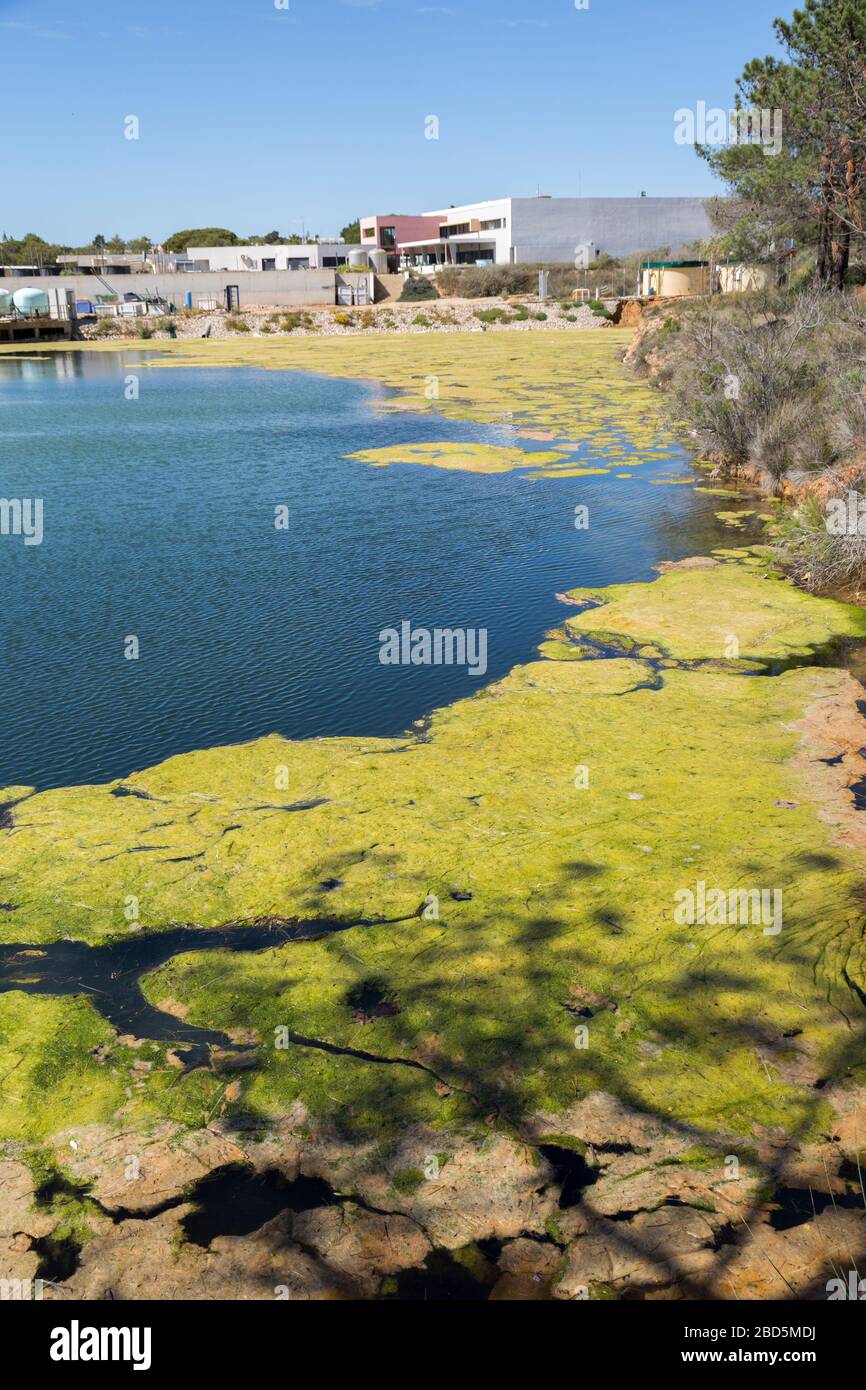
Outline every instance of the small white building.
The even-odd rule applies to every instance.
[[[339,265],[347,263],[350,251],[357,248],[338,241],[311,243],[235,246],[225,247],[187,247],[187,258],[201,269],[226,272],[336,269]]]
[[[447,265],[480,265],[512,262],[514,258],[510,236],[513,225],[512,199],[503,199],[435,211],[423,215],[438,224],[439,236],[399,243],[401,268],[434,271]]]

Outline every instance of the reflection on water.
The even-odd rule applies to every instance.
[[[566,587],[653,578],[653,564],[731,542],[713,517],[719,500],[684,487],[651,484],[687,466],[682,451],[619,465],[634,475],[530,480],[518,473],[488,476],[409,466],[376,469],[344,457],[354,451],[416,442],[469,441],[545,449],[508,428],[371,410],[384,388],[313,375],[245,369],[150,369],[145,351],[62,352],[0,358],[0,464],[3,496],[44,499],[44,542],[25,548],[20,536],[0,535],[2,681],[0,685],[0,784],[60,785],[114,778],[182,751],[279,732],[289,736],[397,734],[430,709],[477,691],[479,683],[458,666],[386,667],[379,662],[379,632],[401,624],[488,630],[488,681],[531,657],[545,630],[563,618],[554,595]],[[575,506],[590,507],[590,528],[575,529]],[[274,527],[277,508],[287,509],[288,530]],[[138,376],[138,399],[128,399],[126,380]],[[126,660],[130,638],[137,638],[138,660]]]
[[[115,377],[125,367],[144,364],[150,355],[132,350],[120,352],[90,353],[75,351],[32,352],[25,356],[18,354],[0,357],[0,386],[11,380],[32,382],[61,381],[72,378]]]

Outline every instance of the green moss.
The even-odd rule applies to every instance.
[[[733,656],[732,638],[740,658],[776,661],[806,660],[835,640],[847,637],[866,637],[866,610],[828,600],[816,600],[787,583],[770,583],[735,564],[712,570],[674,571],[651,583],[610,587],[599,605],[597,591],[571,590],[569,599],[598,605],[567,620],[566,626],[575,637],[587,636],[601,641],[637,644],[657,642],[675,659],[721,659]]]
[[[601,1281],[590,1281],[589,1286],[589,1297],[590,1301],[619,1301],[620,1295],[612,1285]]]
[[[555,1133],[542,1136],[537,1142],[542,1145],[548,1145],[569,1150],[585,1157],[589,1147],[577,1137],[563,1133]]]
[[[559,661],[574,661],[583,659],[590,654],[590,649],[577,643],[558,640],[547,640],[538,645],[539,654],[548,660]]]
[[[544,1230],[548,1237],[557,1245],[562,1248],[566,1247],[568,1242],[562,1231],[558,1220],[555,1214],[551,1213],[545,1218],[544,1225]]]
[[[404,1195],[411,1196],[422,1186],[425,1180],[424,1174],[420,1170],[412,1168],[401,1169],[393,1175],[392,1182],[397,1191]]]

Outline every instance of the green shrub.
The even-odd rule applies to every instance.
[[[428,277],[411,274],[404,284],[402,292],[399,298],[399,302],[415,302],[435,300],[439,298],[439,293],[432,281],[432,277]]]
[[[285,333],[290,333],[302,328],[307,329],[313,327],[314,321],[310,315],[304,311],[291,311],[284,314],[280,321],[280,327]]]
[[[584,282],[586,273],[569,263],[544,265],[505,265],[449,267],[437,272],[436,283],[443,295],[467,298],[505,297],[515,295],[533,295],[537,293],[539,269],[548,270],[548,287],[551,298],[563,299]],[[602,269],[609,268],[606,279],[610,279],[609,258],[599,257],[589,273],[590,286],[595,289],[606,281]]]
[[[532,267],[496,266],[486,267],[451,267],[437,273],[437,283],[444,294],[467,298],[481,298],[533,293],[538,288],[538,271]]]

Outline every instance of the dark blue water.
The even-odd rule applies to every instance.
[[[354,450],[428,439],[521,443],[507,430],[373,410],[382,387],[297,373],[140,367],[141,399],[125,400],[124,382],[140,355],[70,353],[0,361],[0,498],[44,498],[44,543],[26,547],[21,536],[0,535],[0,783],[46,786],[113,779],[179,752],[279,732],[288,736],[397,734],[434,707],[474,692],[483,684],[459,667],[387,667],[379,664],[379,631],[407,619],[422,627],[485,627],[489,632],[488,682],[530,656],[545,630],[565,615],[553,595],[565,587],[652,578],[652,565],[719,542],[712,514],[718,502],[684,487],[651,486],[652,477],[671,472],[671,461],[644,464],[631,480],[600,477],[530,482],[518,474],[486,476],[407,465],[378,470],[344,457]],[[574,530],[574,507],[591,506],[590,530]],[[289,532],[274,529],[274,508],[290,508]],[[138,661],[124,659],[125,639],[133,634],[141,644]]]

